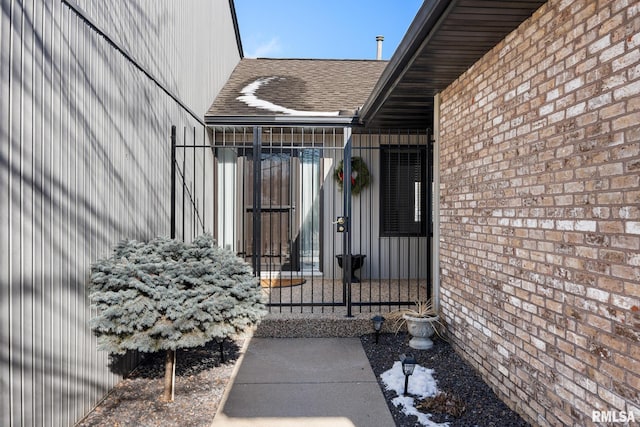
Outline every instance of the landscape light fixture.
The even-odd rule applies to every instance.
[[[405,376],[404,394],[406,397],[408,390],[408,380],[410,375],[412,375],[414,370],[417,363],[415,357],[410,353],[408,354],[400,354],[400,360],[402,365],[402,369]]]
[[[224,337],[222,338],[215,338],[215,340],[218,344],[219,345],[220,359],[221,363],[225,363],[224,350],[224,343],[225,339]]]
[[[385,319],[383,316],[379,315],[375,315],[372,319],[373,325],[375,332],[375,343],[378,344],[380,332]]]

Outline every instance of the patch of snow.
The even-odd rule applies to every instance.
[[[339,116],[339,111],[333,112],[302,111],[288,108],[275,104],[269,101],[258,98],[255,93],[261,87],[275,80],[284,80],[284,78],[275,76],[260,78],[247,85],[240,91],[242,95],[236,98],[238,100],[251,107],[257,108],[293,116]]]
[[[432,376],[433,370],[416,365],[414,372],[409,378],[408,389],[408,396],[403,396],[405,377],[402,370],[402,365],[400,361],[396,361],[391,369],[381,374],[381,379],[386,389],[395,392],[399,396],[391,400],[395,407],[402,407],[402,412],[408,415],[413,415],[417,417],[419,422],[426,427],[445,427],[449,425],[448,423],[436,423],[430,420],[432,414],[426,414],[421,412],[416,409],[416,400],[419,401],[427,397],[435,396],[438,392],[436,381]]]

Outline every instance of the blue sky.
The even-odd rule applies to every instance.
[[[423,0],[234,0],[245,57],[292,58],[375,59],[376,53],[376,35],[385,36],[383,47],[383,59],[390,59],[420,7]]]

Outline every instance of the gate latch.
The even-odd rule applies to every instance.
[[[342,216],[338,216],[337,219],[333,224],[337,224],[337,232],[341,233],[346,231],[346,227],[347,223],[346,217]]]

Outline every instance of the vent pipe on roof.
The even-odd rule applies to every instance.
[[[377,37],[376,35],[377,49],[377,53],[376,58],[377,60],[381,60],[382,58],[382,44],[385,36],[379,35]]]

